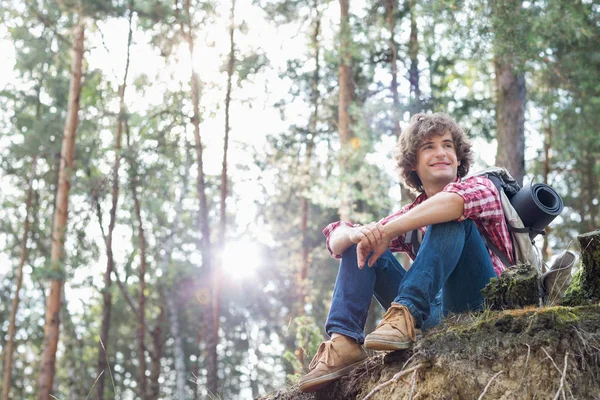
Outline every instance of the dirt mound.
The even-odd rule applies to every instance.
[[[413,350],[372,357],[366,364],[318,393],[304,394],[293,388],[268,395],[264,399],[290,400],[303,399],[362,399],[370,395],[372,399],[478,399],[482,394],[485,399],[550,399],[555,398],[600,399],[600,304],[577,307],[552,307],[536,309],[492,311],[469,315],[458,315],[446,319],[443,325],[422,336]]]

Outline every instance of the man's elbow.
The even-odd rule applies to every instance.
[[[333,254],[342,256],[341,255],[351,246],[345,246],[343,245],[345,244],[340,241],[335,241],[337,242],[333,242],[330,244]]]
[[[464,201],[463,197],[458,194],[454,193],[449,193],[453,196],[450,197],[450,205],[449,209],[451,210],[452,216],[452,220],[455,220],[461,217],[464,213]]]

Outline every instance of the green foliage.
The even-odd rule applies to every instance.
[[[243,238],[260,245],[262,263],[253,276],[239,281],[230,276],[223,277],[219,342],[220,398],[257,397],[296,378],[291,372],[302,370],[294,351],[303,348],[306,365],[325,336],[322,326],[328,312],[337,263],[324,248],[323,227],[337,220],[341,199],[351,198],[353,222],[366,223],[384,217],[400,206],[389,195],[398,182],[384,167],[393,163],[383,146],[391,141],[394,113],[405,123],[413,112],[448,111],[474,138],[495,139],[493,56],[511,57],[526,76],[528,87],[528,147],[539,152],[528,168],[538,180],[547,178],[563,197],[566,209],[549,236],[552,247],[567,246],[576,232],[596,229],[600,220],[600,144],[595,117],[600,113],[599,10],[594,1],[419,1],[411,11],[408,1],[400,4],[394,15],[400,104],[392,104],[389,32],[383,1],[371,2],[361,11],[354,4],[343,34],[353,39],[347,49],[355,92],[350,112],[354,139],[342,147],[337,134],[339,43],[338,3],[329,1],[262,1],[238,5],[232,115],[232,145],[238,152],[230,163],[230,195],[227,205],[228,240]],[[12,398],[33,398],[39,371],[37,355],[42,352],[44,304],[49,279],[65,281],[65,307],[61,313],[61,351],[57,364],[57,398],[88,396],[96,378],[103,290],[110,290],[114,303],[107,354],[116,384],[106,382],[106,398],[139,397],[135,315],[126,298],[138,303],[140,252],[130,184],[136,181],[148,249],[146,321],[149,328],[160,328],[165,346],[161,364],[161,398],[175,398],[175,338],[170,329],[170,316],[178,318],[188,398],[196,388],[203,397],[207,375],[201,326],[206,308],[197,298],[204,267],[200,242],[189,69],[184,31],[190,22],[194,30],[196,65],[202,87],[200,103],[210,221],[215,228],[219,217],[220,153],[224,90],[222,67],[229,61],[226,38],[229,2],[191,2],[192,16],[185,14],[183,1],[87,2],[81,3],[87,20],[85,65],[64,261],[57,273],[49,268],[51,237],[61,142],[66,118],[70,76],[70,38],[77,2],[6,3],[0,12],[4,36],[14,47],[14,76],[0,91],[0,252],[4,268],[0,278],[0,320],[8,322],[22,238],[25,196],[34,158],[37,162],[22,302],[17,317],[17,335]],[[112,35],[123,35],[132,5],[133,47],[126,97],[118,183],[113,181],[114,150],[119,100],[118,86],[124,64],[116,59],[122,48],[102,52]],[[124,287],[102,285],[113,186],[119,183],[115,235],[115,271]],[[267,24],[281,35],[294,31],[302,45],[273,54],[270,46],[254,41]],[[411,92],[408,73],[411,66],[410,11],[416,13],[420,99]],[[275,129],[255,117],[256,111],[277,108],[282,116]],[[266,143],[243,149],[239,141],[269,131]],[[157,319],[167,297],[176,305],[162,324]],[[550,171],[544,171],[545,153],[537,136],[548,137]],[[305,251],[310,266],[305,283],[298,281]],[[217,48],[221,55],[212,72],[206,51]],[[568,323],[574,316],[561,310],[551,318]],[[147,65],[146,54],[160,54],[157,65]],[[578,298],[578,274],[567,298]],[[4,345],[8,324],[0,324],[0,346]],[[145,339],[148,361],[153,350],[149,331]],[[304,206],[308,214],[306,230],[301,230]],[[302,304],[298,296],[300,284],[306,284]],[[492,322],[494,314],[488,310],[482,319]],[[262,27],[249,18],[263,18]],[[313,42],[318,18],[320,31]],[[256,194],[239,188],[257,188]]]
[[[298,346],[303,352],[307,362],[315,355],[321,342],[324,340],[321,332],[321,328],[312,317],[304,315],[294,318],[288,329],[295,334],[295,339],[299,346]],[[302,365],[294,352],[286,350],[283,356],[284,360],[289,363],[293,371],[305,371],[305,365]],[[295,384],[302,374],[288,374],[287,378],[290,383]]]

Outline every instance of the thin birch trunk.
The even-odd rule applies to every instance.
[[[116,212],[118,207],[119,191],[119,173],[121,154],[121,147],[124,119],[126,118],[125,95],[128,73],[130,62],[130,51],[132,40],[132,29],[133,1],[129,1],[128,37],[126,62],[124,74],[122,83],[119,90],[120,107],[115,137],[114,148],[115,158],[113,166],[112,181],[112,201],[110,213],[110,219],[106,241],[107,266],[104,276],[103,305],[102,320],[100,334],[100,342],[98,345],[98,350],[97,373],[99,377],[96,386],[96,395],[99,400],[104,400],[105,380],[107,366],[109,343],[109,335],[111,319],[112,301],[112,293],[111,289],[112,281],[111,275],[114,269],[113,240],[113,234],[116,222]]]
[[[64,241],[67,228],[69,195],[74,162],[75,142],[77,130],[79,105],[81,89],[83,56],[84,50],[84,22],[83,17],[79,16],[79,20],[73,32],[72,57],[72,74],[70,84],[67,118],[64,131],[59,174],[59,183],[57,195],[52,236],[51,267],[56,275],[50,282],[50,292],[47,298],[44,335],[43,353],[41,359],[41,367],[38,385],[38,400],[49,400],[53,384],[55,373],[56,352],[58,347],[61,303],[63,264],[65,258],[64,249]]]
[[[13,359],[16,328],[16,315],[18,310],[23,277],[23,269],[28,257],[28,249],[27,244],[29,236],[30,226],[30,218],[33,194],[33,180],[35,179],[37,164],[37,155],[33,156],[31,170],[28,185],[25,205],[26,209],[26,213],[21,243],[19,264],[16,270],[15,285],[16,286],[12,301],[8,333],[8,339],[5,345],[5,359],[3,384],[2,399],[8,400],[11,386],[12,386],[12,363]]]

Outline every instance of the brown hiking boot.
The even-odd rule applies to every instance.
[[[409,311],[405,306],[395,303],[393,303],[384,315],[376,330],[367,336],[365,340],[365,348],[372,350],[390,350],[392,351],[410,348],[416,340],[415,329],[415,322],[413,317]]]
[[[368,355],[362,347],[351,338],[343,336],[338,336],[331,340],[321,343],[317,352],[310,364],[309,368],[310,372],[304,376],[299,381],[299,387],[302,392],[313,392],[322,388],[333,381],[348,374],[357,366],[367,359]]]

